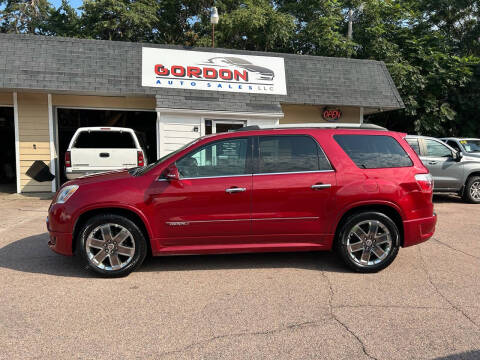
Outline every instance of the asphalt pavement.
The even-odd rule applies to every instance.
[[[378,274],[357,274],[345,269],[333,253],[298,253],[163,257],[148,259],[140,269],[124,279],[99,279],[83,269],[77,259],[54,254],[48,248],[45,221],[49,200],[15,195],[0,195],[0,359],[103,359],[118,358],[141,359],[452,359],[480,359],[480,205],[465,204],[453,196],[434,197],[439,220],[434,238],[420,245],[403,249],[390,267]]]

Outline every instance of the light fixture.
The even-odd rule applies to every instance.
[[[218,11],[216,7],[213,7],[211,11],[210,21],[212,25],[212,48],[215,47],[215,25],[218,24],[219,20],[219,16]]]

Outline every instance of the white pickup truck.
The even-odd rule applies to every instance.
[[[109,127],[84,127],[77,130],[71,140],[68,148],[65,154],[65,166],[67,179],[71,180],[89,174],[148,165],[144,150],[141,145],[139,136],[131,128]]]

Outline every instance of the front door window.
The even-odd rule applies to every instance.
[[[237,138],[235,139],[229,139],[218,141],[203,147],[185,156],[176,163],[182,178],[191,178],[210,177],[245,175],[249,173],[247,157],[248,151],[248,138]]]

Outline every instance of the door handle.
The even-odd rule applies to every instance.
[[[437,164],[437,161],[429,161],[428,163],[429,165],[433,165]]]
[[[245,192],[246,190],[246,188],[232,187],[233,188],[229,188],[225,190],[227,194],[228,193],[230,194],[232,193]]]
[[[318,190],[322,189],[331,188],[332,185],[330,184],[315,184],[310,187],[314,190]]]
[[[108,153],[100,153],[99,156],[103,158],[108,157],[111,155]]]

